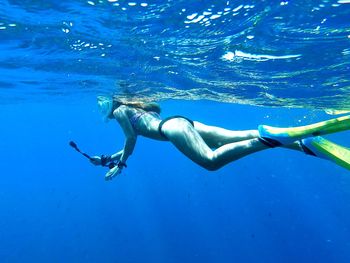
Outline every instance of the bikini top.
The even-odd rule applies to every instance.
[[[156,118],[160,119],[160,117],[158,113],[153,111],[145,111],[141,110],[143,111],[138,111],[133,115],[129,118],[129,120],[131,124],[135,131],[139,130],[137,128],[137,126],[138,122],[143,115],[148,114],[149,114],[155,117]]]

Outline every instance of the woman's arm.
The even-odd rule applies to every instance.
[[[130,155],[131,155],[134,149],[136,142],[137,135],[136,134],[130,122],[128,114],[130,110],[131,109],[127,106],[123,105],[116,110],[113,113],[116,119],[120,125],[125,135],[125,140],[123,152],[120,158],[120,162],[125,163]]]
[[[106,155],[98,156],[92,156],[90,159],[91,162],[95,165],[104,165],[108,163],[115,161],[119,161],[123,153],[123,150],[120,151],[110,156]],[[102,162],[105,162],[105,164],[104,163]],[[104,161],[103,160],[104,157]]]
[[[117,161],[115,160],[119,161],[123,153],[123,150],[120,151],[116,153],[111,155],[110,158],[111,156],[111,161]]]
[[[121,172],[122,168],[126,166],[126,162],[128,158],[133,152],[136,142],[137,135],[136,134],[129,120],[129,118],[128,114],[132,114],[129,107],[124,105],[123,105],[119,107],[113,112],[113,114],[120,125],[125,135],[125,140],[124,147],[121,154],[120,159],[117,166],[111,169],[106,175],[106,179],[110,179],[115,176]]]

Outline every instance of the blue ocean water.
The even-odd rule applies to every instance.
[[[350,172],[333,163],[284,149],[266,150],[239,160],[215,172],[208,172],[188,160],[169,143],[140,138],[123,174],[108,183],[103,179],[106,169],[93,166],[68,146],[69,140],[75,140],[81,149],[91,154],[110,154],[123,148],[124,139],[121,129],[114,123],[103,124],[96,107],[96,95],[109,94],[158,100],[164,117],[179,114],[205,123],[232,129],[254,129],[260,124],[287,126],[302,125],[331,118],[325,111],[349,110],[350,3],[346,0],[300,1],[131,1],[81,1],[2,0],[0,4],[0,120],[1,124],[0,157],[1,184],[0,189],[0,262],[260,262],[350,262]],[[339,144],[350,146],[349,131],[327,136]]]

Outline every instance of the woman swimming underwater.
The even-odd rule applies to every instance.
[[[99,109],[105,120],[116,119],[120,125],[125,135],[125,144],[122,150],[110,156],[94,156],[90,158],[92,164],[105,166],[116,161],[118,165],[112,166],[105,176],[106,181],[119,174],[126,165],[126,161],[133,152],[138,135],[161,141],[169,141],[179,150],[190,159],[207,170],[214,171],[236,160],[253,153],[278,146],[300,151],[307,154],[330,160],[350,170],[350,150],[327,140],[319,136],[350,129],[350,116],[345,116],[301,127],[283,128],[277,128],[264,125],[260,125],[257,130],[235,131],[213,126],[209,126],[182,116],[174,116],[163,119],[160,116],[160,108],[158,104],[154,103],[133,102],[123,101],[115,97],[98,96],[98,103]]]

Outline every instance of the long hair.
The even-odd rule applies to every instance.
[[[152,111],[157,113],[160,114],[161,110],[159,104],[152,102],[133,101],[127,101],[123,99],[118,98],[117,96],[113,96],[113,108],[115,109],[121,105],[124,105],[132,107],[141,109],[147,111]]]

